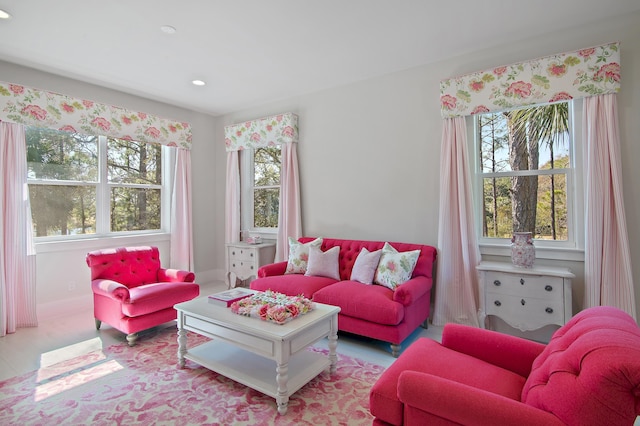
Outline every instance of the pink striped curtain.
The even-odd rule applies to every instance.
[[[225,218],[226,222],[225,233],[225,239],[226,243],[239,241],[241,228],[240,221],[240,181],[239,158],[239,151],[233,151],[227,151],[227,156],[226,179],[227,183],[226,188]]]
[[[0,171],[3,189],[0,201],[0,230],[2,245],[0,253],[0,336],[15,332],[17,328],[24,327],[37,326],[36,300],[35,253],[32,236],[32,227],[27,182],[26,145],[24,126],[0,121]]]
[[[191,151],[186,149],[177,148],[174,182],[172,195],[171,230],[171,251],[171,268],[193,271],[194,267],[192,231],[192,213],[191,168]]]
[[[283,261],[288,259],[288,237],[291,236],[296,239],[302,236],[301,221],[300,191],[298,175],[297,143],[282,144],[282,149],[281,156],[282,160],[281,175],[281,187],[279,205],[279,224],[275,258],[275,262]]]
[[[470,173],[471,168],[468,160],[465,117],[455,117],[443,119],[443,130],[440,167],[441,173],[438,245],[440,253],[445,254],[438,257],[438,261],[434,307],[433,324],[442,326],[450,322],[479,326],[477,314],[478,310],[478,277],[475,268],[479,263],[481,257],[475,232]]]
[[[616,95],[610,94],[585,98],[583,105],[583,136],[585,143],[585,204],[586,208],[585,225],[585,281],[584,308],[602,305],[614,306],[625,311],[635,318],[636,311],[631,262],[622,190],[621,161],[619,148],[620,142]]]

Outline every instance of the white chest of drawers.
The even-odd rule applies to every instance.
[[[490,315],[498,317],[509,325],[522,331],[529,331],[536,330],[547,325],[563,325],[572,317],[572,295],[571,280],[576,277],[568,268],[561,268],[538,266],[528,269],[516,267],[509,263],[497,262],[482,262],[477,268],[480,273],[480,296],[479,319],[481,327],[486,328],[485,319]]]
[[[273,263],[275,254],[275,243],[248,244],[244,242],[226,243],[227,255],[227,268],[226,272],[227,284],[229,288],[235,287],[238,279],[243,281],[252,277],[255,278],[258,270],[261,266],[268,264]]]

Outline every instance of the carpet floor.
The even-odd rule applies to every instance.
[[[325,371],[290,397],[287,414],[279,416],[274,399],[189,361],[183,370],[177,367],[177,344],[175,327],[157,330],[157,335],[141,340],[133,349],[124,344],[118,344],[0,382],[0,424],[5,425],[197,425],[370,425],[373,419],[369,411],[368,391],[383,372],[384,367],[344,355],[339,354],[336,374]],[[205,341],[205,337],[189,333],[189,347]],[[310,348],[312,350],[326,352],[322,349]]]

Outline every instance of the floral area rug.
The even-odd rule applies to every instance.
[[[140,340],[135,347],[119,344],[0,382],[0,425],[7,425],[212,425],[370,425],[373,419],[369,411],[369,390],[383,372],[384,367],[338,354],[337,372],[332,375],[326,370],[290,397],[287,414],[278,415],[275,399],[253,390],[189,361],[183,370],[177,367],[177,331],[172,327],[158,331],[157,335]],[[204,337],[189,332],[189,347],[205,341]],[[327,350],[309,348],[323,353]]]

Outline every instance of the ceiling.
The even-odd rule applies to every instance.
[[[0,59],[213,115],[219,115],[271,102],[346,84],[434,62],[473,51],[525,39],[546,33],[640,10],[640,0],[539,0],[526,2],[509,0],[322,0],[109,0],[0,0],[0,7],[13,15],[9,20],[0,20]],[[173,26],[177,31],[171,35],[160,30],[163,25]],[[198,88],[190,82],[195,79],[205,80],[206,85]]]

